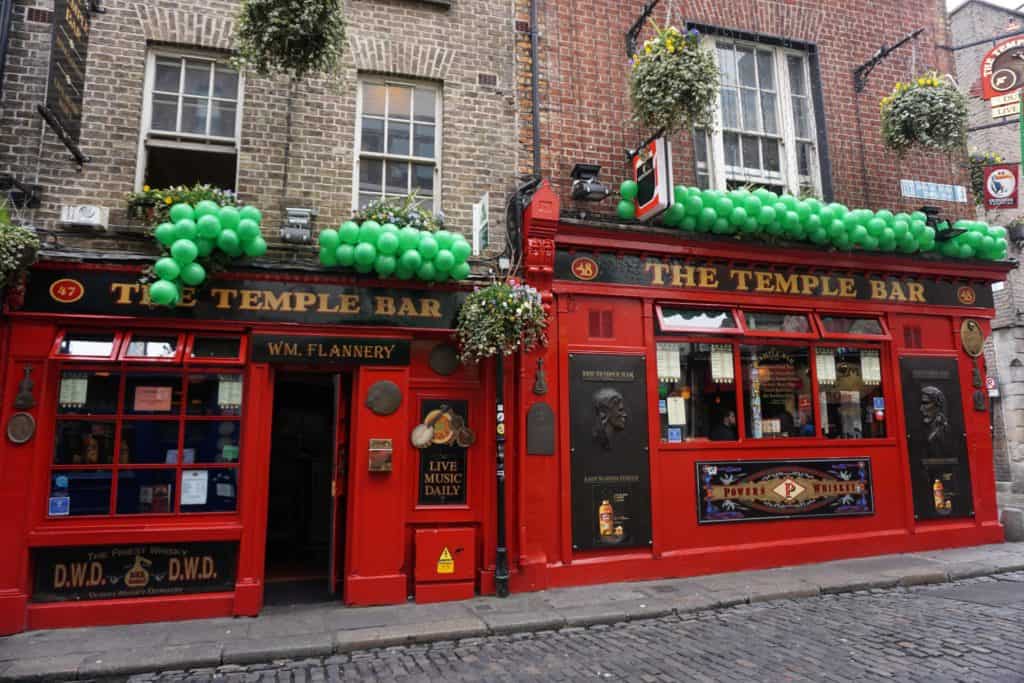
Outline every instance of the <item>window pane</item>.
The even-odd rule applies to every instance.
[[[156,130],[167,131],[176,131],[178,98],[176,95],[166,95],[154,94],[152,106],[151,127]]]
[[[797,143],[797,150],[798,172],[799,176],[807,177],[811,176],[813,167],[813,146],[808,143]]]
[[[761,108],[764,133],[777,134],[778,130],[776,110],[777,108],[776,95],[768,93],[762,93],[761,98]]]
[[[436,110],[435,91],[427,88],[416,88],[414,97],[415,121],[435,122]]]
[[[413,189],[419,190],[419,195],[433,195],[434,166],[426,164],[413,164]]]
[[[841,317],[839,316],[821,316],[821,320],[826,333],[872,335],[884,335],[884,331],[878,319],[872,318]]]
[[[361,149],[364,151],[380,153],[384,152],[384,143],[385,123],[384,119],[371,118],[365,117],[362,120],[361,133]]]
[[[386,194],[406,195],[409,191],[409,165],[405,162],[387,162]]]
[[[155,65],[154,86],[154,90],[175,93],[179,92],[181,66],[180,61],[175,59],[157,59]]]
[[[752,87],[757,87],[755,60],[753,51],[747,48],[737,48],[737,62],[739,81],[741,85]]]
[[[703,130],[694,130],[693,141],[695,158],[698,168],[705,168],[708,160],[707,139],[706,131]]]
[[[166,420],[160,421],[153,420],[149,421],[123,421],[121,447],[118,460],[123,464],[177,464],[179,460],[178,445],[179,422],[175,420]]]
[[[727,166],[740,166],[739,136],[736,133],[724,133],[723,137],[725,157],[725,162]]]
[[[757,91],[749,89],[740,89],[743,121],[743,129],[753,132],[761,132],[761,127],[759,117],[758,95]]]
[[[50,498],[68,498],[70,516],[87,515],[109,515],[112,478],[112,471],[97,470],[77,471],[57,471],[52,473]]]
[[[760,155],[760,149],[759,138],[750,136],[742,136],[742,142],[743,164],[745,168],[758,170],[761,168]]]
[[[762,90],[775,90],[774,75],[774,64],[772,55],[769,51],[758,50],[757,55],[757,63],[759,79],[759,83]]]
[[[195,337],[193,344],[191,358],[222,358],[233,359],[239,357],[241,343],[239,338],[219,337]]]
[[[389,86],[388,118],[410,119],[412,100],[412,88],[401,86]]]
[[[360,159],[360,191],[380,194],[382,192],[383,160],[365,159]]]
[[[794,121],[796,137],[806,139],[811,137],[810,127],[809,102],[807,98],[794,96],[792,99],[794,115]]]
[[[114,339],[114,334],[99,334],[67,333],[62,340],[58,353],[62,355],[97,357],[109,357],[113,351]]]
[[[242,374],[209,374],[207,375],[189,375],[188,380],[188,399],[187,414],[192,415],[223,415],[237,416],[241,414],[242,396]]]
[[[386,112],[386,89],[384,85],[370,84],[363,84],[363,105],[362,110],[364,114],[368,114],[384,116]]]
[[[181,511],[185,513],[196,512],[228,512],[237,510],[237,471],[233,467],[207,470],[183,470]]]
[[[154,374],[130,373],[126,379],[125,398],[123,412],[127,414],[173,414],[179,411],[181,396],[181,376],[176,374]]]
[[[738,97],[737,90],[723,87],[721,91],[723,126],[727,128],[740,128],[740,119]]]
[[[748,330],[806,333],[812,331],[808,317],[803,314],[792,314],[768,312],[743,311]]]
[[[792,56],[788,56],[787,61],[790,83],[790,91],[796,95],[807,95],[806,81],[804,71],[804,63],[802,57]]]
[[[359,208],[361,209],[367,207],[371,203],[376,200],[380,199],[380,195],[359,194]]]
[[[223,137],[234,137],[235,133],[236,111],[236,104],[227,102],[213,101],[211,104],[211,111],[210,134]]]
[[[815,432],[809,365],[809,352],[807,348],[782,346],[745,346],[741,347],[742,375],[744,387],[746,434],[751,438],[814,436]]]
[[[68,371],[62,373],[58,394],[58,414],[112,414],[117,412],[118,394],[120,379],[120,374],[101,371]]]
[[[218,188],[234,190],[236,184],[238,156],[234,149],[211,145],[209,151],[192,148],[185,149],[155,146],[147,146],[146,164],[144,182],[152,187],[169,187],[177,185],[191,186],[197,183],[210,184]]]
[[[678,346],[678,365],[679,379],[662,378],[659,384],[658,407],[662,440],[672,443],[694,439],[733,440],[738,439],[736,419],[736,400],[732,350],[732,345],[682,344],[659,344],[659,353],[667,352],[674,357],[673,347]],[[728,367],[723,369],[722,364],[727,359]]]
[[[185,432],[185,445],[184,449],[186,464],[193,463],[238,463],[240,454],[239,450],[240,426],[239,421],[191,421],[186,423]]]
[[[392,154],[405,156],[409,155],[410,135],[410,126],[407,124],[388,121],[388,128],[387,153]]]
[[[116,510],[118,514],[167,513],[174,511],[173,495],[176,473],[175,469],[157,469],[127,470],[121,469],[118,474],[118,485]]]
[[[734,51],[730,45],[718,44],[718,54],[719,66],[722,76],[722,83],[732,85],[737,84],[736,64]]]
[[[210,87],[210,75],[211,67],[210,63],[189,61],[187,59],[185,69],[184,93],[188,95],[193,95],[208,96]]]
[[[112,464],[114,460],[115,426],[114,422],[67,421],[58,421],[56,427],[53,464],[57,465]]]
[[[781,172],[780,151],[780,146],[778,141],[769,139],[762,139],[762,150],[765,170],[776,172]]]
[[[681,330],[708,330],[737,329],[737,324],[731,311],[723,309],[680,309],[664,307],[660,307],[662,323],[662,329],[666,331]]]
[[[234,70],[224,66],[218,65],[215,72],[214,89],[214,96],[224,98],[237,99],[238,93],[238,73]]]
[[[827,438],[847,439],[862,438],[880,438],[886,436],[884,406],[880,373],[876,375],[870,367],[865,374],[860,349],[820,348],[816,350],[818,357],[818,367],[831,366],[832,372],[819,372],[820,405],[823,432]],[[882,410],[876,410],[876,401],[881,401]],[[877,359],[877,351],[867,351],[864,355],[876,354]]]
[[[135,358],[169,358],[175,356],[177,349],[177,337],[150,337],[134,336],[128,346],[126,352],[126,357]]]
[[[434,146],[435,140],[435,126],[431,125],[414,125],[414,143],[413,156],[432,158],[436,155]]]
[[[181,126],[181,132],[201,134],[206,134],[206,127],[208,100],[192,98],[185,97],[182,101]]]

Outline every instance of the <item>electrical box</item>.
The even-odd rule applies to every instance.
[[[475,529],[467,527],[420,529],[415,530],[415,601],[421,603],[468,599],[475,595],[474,579],[476,572]]]
[[[107,230],[109,223],[109,208],[93,205],[62,205],[60,223],[68,225],[81,226]]]

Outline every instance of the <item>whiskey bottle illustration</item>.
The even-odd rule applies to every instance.
[[[603,499],[598,509],[599,530],[600,536],[612,536],[614,533],[614,510],[608,499]]]
[[[142,588],[148,585],[150,574],[146,568],[152,564],[151,561],[140,555],[136,555],[133,566],[128,571],[125,576],[124,582],[126,587],[133,588]]]
[[[933,499],[934,507],[937,512],[944,512],[947,508],[944,490],[944,487],[940,479],[935,479],[933,486]]]

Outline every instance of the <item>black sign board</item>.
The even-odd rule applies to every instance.
[[[87,52],[90,27],[90,0],[54,0],[53,23],[49,74],[45,102],[39,109],[51,127],[80,163],[86,159],[78,148],[81,130],[83,94],[85,85]]]
[[[253,334],[252,339],[252,360],[258,362],[321,364],[401,365],[408,365],[410,361],[410,343],[404,340],[388,339],[371,339],[263,334]]]
[[[629,547],[648,546],[651,542],[650,488],[647,408],[645,386],[645,360],[643,356],[585,354],[570,354],[569,387],[570,413],[571,477],[573,546],[580,550],[610,547]]]
[[[573,281],[658,287],[667,290],[695,290],[736,292],[761,295],[787,295],[810,296],[841,301],[854,300],[890,303],[983,307],[993,307],[992,293],[989,285],[921,278],[872,276],[856,273],[826,273],[795,269],[776,271],[734,266],[729,264],[612,254],[559,250],[556,256],[555,279]]]
[[[182,302],[174,308],[151,305],[148,300],[147,287],[139,284],[137,275],[132,273],[101,271],[61,271],[41,269],[32,271],[24,303],[20,310],[55,314],[120,315],[203,320],[233,320],[251,322],[287,322],[394,326],[441,329],[454,328],[458,308],[465,293],[451,290],[378,288],[358,285],[260,280],[213,280],[201,289],[185,288]]]
[[[866,458],[843,458],[838,459],[764,460],[753,461],[697,462],[696,467],[698,495],[698,522],[711,523],[792,518],[857,516],[874,514],[874,500],[870,461]]]
[[[34,584],[32,600],[36,602],[49,602],[157,596],[207,592],[234,591],[237,560],[237,542],[204,542],[169,544],[148,543],[133,545],[42,548],[33,550]]]
[[[956,358],[902,357],[900,365],[915,518],[922,519],[972,516],[974,511],[966,446],[958,366]]]
[[[431,446],[420,450],[420,460],[418,505],[466,505],[467,459],[468,446],[464,446],[469,428],[467,402],[460,400],[422,400],[421,405],[421,420],[433,429],[434,436]]]

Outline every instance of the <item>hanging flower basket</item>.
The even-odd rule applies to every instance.
[[[0,216],[0,289],[17,279],[17,275],[35,262],[40,244],[38,238],[33,230],[21,226],[11,225],[5,211],[1,211]]]
[[[284,74],[295,80],[301,80],[310,73],[332,74],[336,70],[344,50],[346,27],[342,0],[244,0],[235,23],[236,63],[241,68],[250,68],[262,75]]]
[[[508,355],[518,350],[530,351],[540,345],[547,346],[546,328],[548,324],[538,291],[530,286],[509,282],[495,282],[490,285],[476,290],[467,297],[459,312],[456,331],[456,336],[459,343],[461,360],[466,363],[474,362],[499,355]]]
[[[946,152],[956,152],[964,147],[967,137],[967,99],[955,86],[951,77],[930,72],[912,82],[897,82],[892,93],[880,101],[882,134],[886,146],[897,152],[902,152],[915,145]]]
[[[719,89],[719,72],[711,51],[702,47],[698,33],[694,28],[684,34],[674,27],[660,28],[652,21],[656,36],[644,42],[643,50],[633,56],[630,80],[630,93],[635,119],[648,128],[662,129],[667,133],[672,133],[685,126],[711,128]]]

